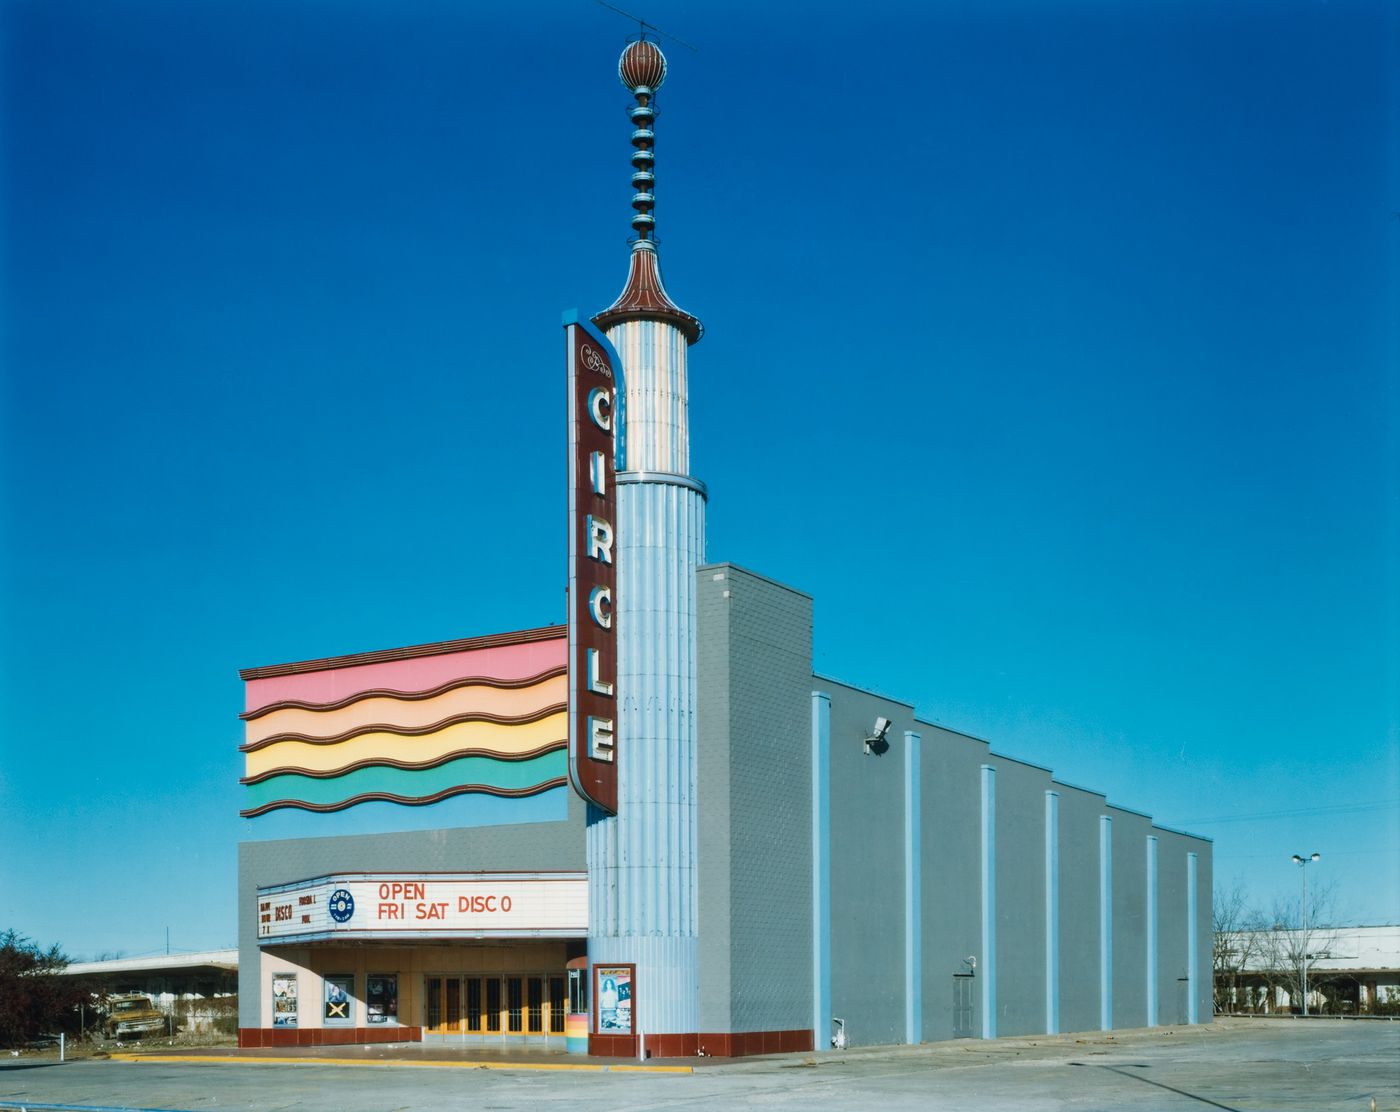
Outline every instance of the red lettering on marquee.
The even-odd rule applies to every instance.
[[[421,882],[408,882],[397,881],[379,884],[378,891],[380,900],[422,900],[426,898],[425,885]]]

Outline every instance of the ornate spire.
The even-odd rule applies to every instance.
[[[638,237],[633,243],[628,280],[621,294],[612,305],[592,319],[603,330],[627,320],[654,319],[673,324],[686,336],[688,343],[696,343],[704,331],[700,321],[674,304],[664,290],[654,238],[654,149],[655,93],[666,77],[666,59],[657,44],[644,39],[629,44],[620,58],[618,71],[621,81],[632,93],[638,103],[628,111],[634,127],[631,140],[634,147],[632,184],[634,189],[632,226]]]

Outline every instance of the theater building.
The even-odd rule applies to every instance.
[[[703,327],[666,293],[653,236],[654,96],[666,73],[661,50],[644,40],[625,50],[618,71],[632,95],[633,239],[623,294],[590,322],[565,315],[570,505],[567,625],[245,670],[244,833],[239,855],[240,1045],[265,1046],[432,1040],[632,1056],[727,1055],[1209,1021],[1211,845],[991,749],[986,741],[918,720],[910,706],[812,673],[812,599],[738,565],[705,560],[706,487],[688,472],[687,361]]]

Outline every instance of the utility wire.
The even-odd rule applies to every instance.
[[[656,26],[603,0],[594,0],[601,6],[615,13],[623,16],[637,23],[644,29],[651,31],[659,36],[666,38],[698,54],[698,48],[662,30]]]
[[[1265,819],[1353,813],[1384,808],[1400,808],[1400,798],[1374,801],[1321,806],[1317,807],[1231,815],[1209,818],[1198,818],[1183,820],[1173,825],[1201,825],[1218,824]]]

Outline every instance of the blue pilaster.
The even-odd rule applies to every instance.
[[[830,1049],[831,1019],[831,910],[830,881],[830,793],[829,770],[830,728],[830,695],[814,691],[811,698],[812,797],[813,989],[813,1026],[814,1048],[819,1051]]]
[[[1146,839],[1146,932],[1146,1026],[1157,1026],[1159,1012],[1158,993],[1158,839],[1150,834]]]
[[[921,739],[918,733],[905,732],[905,919],[906,1043],[915,1044],[922,1042],[922,929],[921,848]]]
[[[1100,1024],[1102,1030],[1111,1030],[1113,1026],[1112,1003],[1113,997],[1113,926],[1112,869],[1112,819],[1105,815],[1099,818],[1099,852],[1100,956]]]
[[[995,782],[996,768],[990,765],[981,765],[981,947],[980,964],[977,970],[981,989],[982,1032],[985,1039],[997,1038],[996,937],[996,911]]]
[[[1060,965],[1059,954],[1059,793],[1049,789],[1045,794],[1045,906],[1044,910],[1045,930],[1045,1016],[1046,1034],[1057,1034],[1059,1030]]]
[[[1188,992],[1187,1021],[1191,1024],[1198,1024],[1199,954],[1197,919],[1198,911],[1197,899],[1198,871],[1198,857],[1196,853],[1187,853],[1187,857],[1188,977]]]

